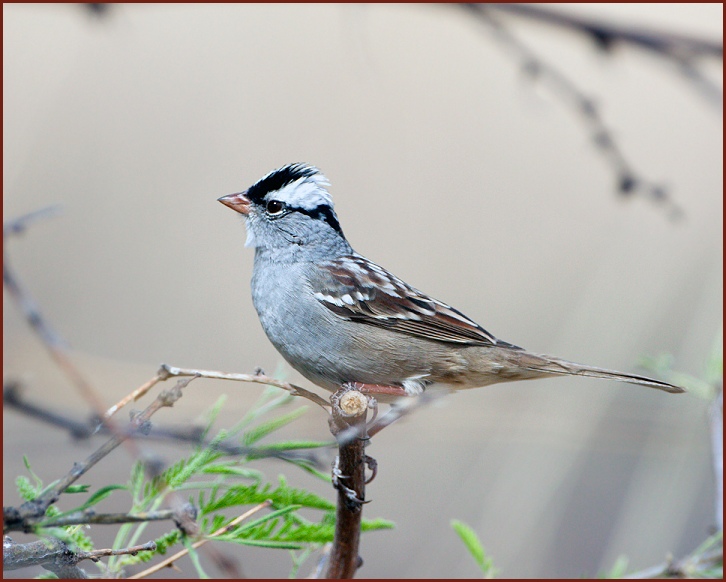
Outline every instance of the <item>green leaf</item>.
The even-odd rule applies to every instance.
[[[84,510],[97,504],[104,499],[111,495],[112,492],[116,490],[126,490],[129,488],[125,485],[117,484],[112,484],[103,487],[90,496],[90,498],[83,504],[79,510]]]
[[[209,579],[209,577],[203,569],[200,562],[198,553],[187,536],[184,536],[182,540],[183,544],[187,550],[190,558],[197,572],[198,577],[204,579]]]
[[[261,525],[276,519],[281,516],[288,514],[300,508],[300,505],[292,505],[272,512],[255,520],[241,524],[227,534],[220,536],[218,536],[214,539],[224,539],[228,537],[237,537],[241,534],[247,531],[255,528]]]
[[[243,444],[248,445],[253,444],[269,434],[279,429],[297,419],[307,410],[308,406],[303,406],[299,408],[263,423],[245,432],[243,436]]]
[[[271,451],[282,451],[306,449],[329,448],[336,446],[335,441],[285,441],[266,445],[260,449],[260,452]]]
[[[21,498],[25,501],[31,501],[37,497],[39,493],[39,489],[34,486],[27,477],[21,475],[16,478],[15,482],[17,490]]]
[[[714,385],[722,379],[723,375],[723,336],[722,329],[720,329],[715,339],[706,364],[705,379],[709,384]]]
[[[312,466],[312,465],[309,461],[302,459],[284,459],[288,462],[299,467],[299,468],[308,473],[323,481],[328,482],[332,482],[332,477],[330,472],[323,473]]]
[[[91,539],[83,531],[84,526],[70,526],[68,527],[59,527],[37,528],[35,533],[42,537],[52,537],[57,538],[64,542],[74,551],[80,550],[83,551],[90,551],[94,549],[94,545]]]
[[[451,520],[452,527],[462,540],[482,572],[484,578],[493,578],[497,571],[494,569],[492,559],[486,556],[486,554],[477,535],[474,530],[464,523],[458,520]]]
[[[260,481],[263,479],[264,475],[259,471],[252,469],[236,466],[238,463],[235,461],[231,463],[221,463],[209,465],[203,468],[202,473],[209,474],[233,475]]]
[[[238,539],[235,542],[245,545],[263,547],[277,549],[299,550],[306,546],[302,543],[288,542],[284,541],[264,540]]]
[[[214,404],[211,408],[205,415],[205,428],[202,434],[202,440],[206,439],[211,429],[227,399],[227,395],[221,395]]]
[[[234,507],[244,505],[255,505],[270,499],[276,507],[285,507],[291,505],[298,505],[315,509],[334,510],[336,506],[331,502],[308,491],[291,488],[283,483],[276,489],[272,490],[270,484],[255,483],[250,485],[238,484],[230,486],[219,496],[213,495],[204,503],[200,502],[200,508],[203,514],[209,514],[228,507]]]
[[[395,522],[381,518],[377,518],[372,520],[367,520],[363,519],[361,523],[361,531],[365,532],[370,531],[375,531],[395,528]]]
[[[91,486],[89,485],[78,484],[80,485],[70,485],[62,492],[67,493],[87,493]]]
[[[25,455],[23,455],[23,462],[26,469],[34,479],[36,488],[40,489],[43,487],[43,483],[41,479],[34,473],[31,467],[28,457]]]
[[[132,467],[129,483],[129,487],[134,503],[140,502],[142,495],[143,488],[145,480],[145,471],[144,464],[140,461],[136,461]]]
[[[600,578],[615,579],[621,579],[625,576],[629,561],[626,555],[620,555],[616,560],[610,571],[598,577]]]
[[[272,386],[267,386],[260,397],[258,401],[243,418],[238,425],[239,427],[247,426],[257,419],[273,410],[282,406],[292,401],[294,397],[286,391],[280,388]],[[272,399],[274,395],[276,398]]]

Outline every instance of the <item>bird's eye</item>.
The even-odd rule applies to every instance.
[[[268,213],[273,215],[278,214],[283,211],[285,205],[281,202],[277,200],[269,200],[266,205],[266,209]]]

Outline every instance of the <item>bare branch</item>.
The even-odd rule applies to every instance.
[[[481,23],[487,26],[494,39],[511,52],[522,64],[523,69],[531,76],[549,85],[553,93],[582,120],[591,135],[595,145],[609,162],[616,176],[619,194],[629,196],[638,194],[667,209],[672,220],[683,217],[683,211],[673,200],[665,188],[644,178],[632,167],[615,138],[613,133],[604,122],[593,99],[587,96],[576,84],[560,71],[536,55],[536,53],[514,36],[494,15],[489,4],[460,4]]]
[[[101,557],[124,555],[136,555],[141,551],[155,551],[157,546],[153,540],[144,544],[129,547],[117,550],[107,549],[94,550],[89,552],[80,552],[77,554],[80,560],[89,559],[93,561],[97,561]]]
[[[158,373],[155,376],[138,388],[133,391],[107,410],[103,416],[103,420],[106,421],[122,408],[132,401],[136,401],[142,397],[159,382],[167,379]]]
[[[694,64],[698,58],[712,58],[723,59],[723,43],[693,36],[657,30],[640,26],[629,26],[575,15],[541,5],[521,4],[490,4],[497,10],[536,20],[548,24],[566,28],[587,35],[601,50],[610,50],[617,44],[634,46],[646,50],[676,65],[679,72],[697,89],[699,93],[721,111],[723,103],[723,89],[703,74]]]
[[[700,57],[708,57],[723,58],[723,43],[704,39],[690,35],[679,34],[640,26],[630,26],[571,14],[539,4],[497,4],[490,5],[498,10],[508,12],[550,24],[572,29],[590,36],[603,48],[608,48],[616,43],[624,43],[634,45],[654,52],[664,57],[678,59]]]
[[[151,541],[144,544],[116,550],[110,549],[103,549],[86,552],[73,552],[63,541],[56,538],[49,538],[25,544],[16,544],[6,536],[3,541],[3,570],[8,571],[38,565],[57,574],[61,578],[88,578],[87,573],[77,566],[79,562],[89,559],[95,562],[101,557],[130,554],[135,555],[141,551],[156,551],[156,543]]]
[[[85,579],[89,577],[85,571],[77,566],[76,556],[63,541],[56,538],[35,541],[25,544],[17,544],[7,537],[3,538],[3,571],[39,565],[45,569],[54,572],[60,579]]]
[[[135,523],[172,520],[179,523],[184,516],[180,516],[180,511],[168,509],[134,514],[120,513],[97,514],[92,509],[56,517],[29,517],[24,520],[24,525],[29,528],[34,527],[48,528],[53,527],[62,527],[85,524],[105,525],[129,523]]]
[[[676,578],[699,578],[704,576],[698,574],[699,571],[705,571],[716,567],[723,562],[723,548],[719,547],[704,553],[694,554],[677,561],[670,560],[658,565],[627,575],[622,577],[626,579]]]
[[[102,401],[90,383],[75,365],[66,352],[68,344],[45,320],[35,302],[28,292],[22,286],[10,266],[6,249],[8,236],[23,233],[31,222],[57,213],[57,206],[39,210],[5,223],[3,229],[3,284],[25,317],[30,326],[34,330],[57,365],[99,416],[105,408]]]

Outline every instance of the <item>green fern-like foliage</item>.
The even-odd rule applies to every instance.
[[[291,551],[293,573],[297,572],[304,560],[316,549],[333,539],[335,522],[335,503],[304,489],[289,486],[284,476],[279,476],[275,482],[268,481],[259,466],[266,457],[273,456],[327,481],[330,476],[317,470],[312,461],[299,452],[333,446],[332,442],[302,441],[283,441],[261,444],[266,439],[301,416],[307,407],[284,411],[280,410],[296,400],[275,387],[265,390],[259,402],[233,427],[220,431],[204,446],[200,446],[159,473],[150,475],[147,467],[139,460],[132,465],[127,483],[107,485],[94,490],[85,485],[77,485],[64,492],[76,494],[84,500],[72,510],[62,513],[53,505],[47,510],[49,518],[91,509],[112,495],[128,495],[130,501],[129,514],[152,512],[167,507],[170,496],[186,498],[197,510],[198,535],[191,539],[172,523],[167,531],[155,539],[156,550],[110,557],[107,564],[98,563],[105,577],[121,577],[129,567],[153,561],[157,557],[186,547],[199,577],[206,576],[192,543],[206,538],[217,543],[228,543]],[[37,527],[36,534],[63,539],[71,549],[87,551],[94,549],[93,542],[82,526],[65,527]],[[119,525],[113,548],[120,549],[150,541],[145,532],[148,522]],[[23,500],[33,500],[44,491],[43,483],[32,471],[26,459],[29,476],[17,477],[16,485]],[[222,397],[207,414],[204,436],[208,439],[224,401]],[[392,528],[392,523],[384,519],[363,520],[362,531],[373,531]],[[229,524],[239,516],[264,503],[269,505],[235,526]],[[228,457],[223,451],[222,443],[243,447],[244,454]]]

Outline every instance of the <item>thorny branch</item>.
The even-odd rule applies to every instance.
[[[481,23],[487,26],[495,39],[521,61],[523,70],[533,78],[549,85],[554,94],[580,117],[590,133],[594,143],[602,152],[612,167],[617,179],[618,191],[624,196],[639,194],[668,209],[670,218],[675,221],[683,216],[683,211],[672,199],[666,188],[643,178],[630,164],[613,134],[602,118],[595,100],[585,94],[575,83],[559,70],[539,57],[536,53],[517,38],[494,14],[490,4],[458,4],[472,14]]]

